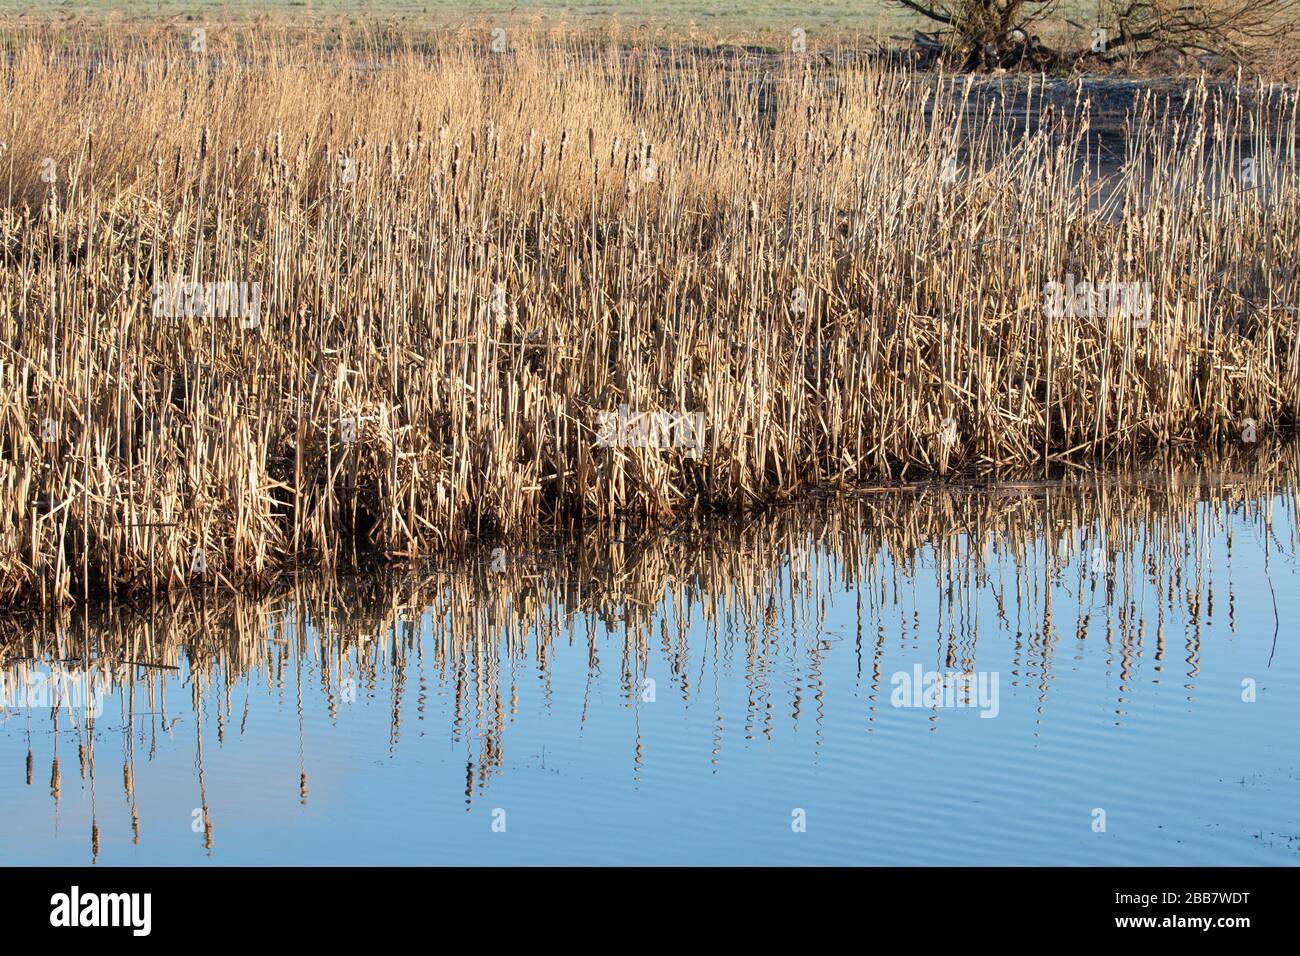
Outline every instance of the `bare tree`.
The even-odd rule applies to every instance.
[[[1190,53],[1211,52],[1238,60],[1263,43],[1275,44],[1295,36],[1300,20],[1300,0],[1103,0],[1101,24],[1080,26],[1081,43],[1073,49],[1056,50],[1043,44],[1036,35],[1036,26],[1056,11],[1059,0],[893,0],[903,7],[939,25],[933,34],[917,33],[918,45],[958,59],[966,70],[1027,63],[1037,67],[1096,57],[1107,58],[1120,54],[1141,55],[1162,51]],[[1094,37],[1093,27],[1101,28]]]
[[[1114,27],[1105,44],[1106,52],[1127,49],[1139,54],[1170,50],[1186,53],[1212,53],[1241,61],[1260,45],[1295,38],[1298,20],[1296,0],[1105,0],[1105,18]]]

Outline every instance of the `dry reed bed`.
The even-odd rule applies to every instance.
[[[1061,651],[1084,639],[1102,640],[1120,681],[1116,694],[1131,694],[1145,669],[1157,667],[1197,684],[1203,630],[1215,618],[1235,634],[1239,577],[1220,563],[1224,545],[1257,569],[1262,552],[1294,553],[1300,455],[1293,447],[1265,468],[1238,461],[1235,473],[1212,475],[1173,468],[1132,478],[1031,484],[988,491],[946,487],[805,501],[741,521],[686,517],[663,535],[637,536],[623,521],[590,529],[567,549],[512,556],[494,573],[485,553],[468,555],[446,568],[372,577],[296,579],[272,598],[179,591],[143,609],[70,607],[0,619],[0,671],[12,693],[50,674],[52,661],[79,680],[89,671],[106,704],[98,718],[68,706],[51,708],[49,719],[78,738],[76,774],[93,782],[97,750],[120,774],[136,840],[140,823],[133,792],[138,756],[147,763],[179,716],[194,740],[201,791],[204,743],[227,746],[242,733],[254,684],[294,701],[299,719],[315,698],[342,722],[352,701],[387,699],[392,747],[400,745],[412,698],[435,693],[453,698],[456,726],[476,747],[465,789],[470,801],[505,767],[506,732],[531,665],[549,681],[559,644],[584,643],[592,673],[616,668],[626,707],[638,707],[646,677],[656,676],[660,693],[696,697],[696,679],[724,665],[743,673],[750,705],[745,732],[772,734],[774,714],[798,721],[817,706],[823,658],[835,648],[825,629],[832,594],[856,603],[857,633],[838,635],[859,648],[869,717],[890,692],[886,659],[913,644],[938,667],[973,673],[989,641],[1016,641],[1014,682],[1034,688],[1039,709],[1051,709],[1052,675]],[[71,754],[29,714],[9,712],[7,721],[26,721],[28,785],[48,758],[50,791],[58,802]],[[942,596],[938,630],[923,635],[918,622],[930,589]],[[810,680],[777,686],[770,675],[793,659]],[[304,742],[298,787],[307,800],[314,742]],[[1062,592],[1075,595],[1068,617],[1056,603]],[[204,795],[206,840],[215,838]],[[1254,631],[1263,659],[1269,635]],[[991,596],[999,620],[981,613]],[[121,726],[120,747],[103,728]]]
[[[359,70],[346,55],[253,32],[224,60],[219,35],[194,55],[170,33],[128,38],[84,61],[49,34],[22,39],[0,69],[4,151],[0,178],[0,603],[74,601],[96,594],[263,581],[295,560],[333,566],[363,552],[401,558],[458,549],[480,535],[516,542],[585,518],[741,508],[808,490],[980,468],[1023,468],[1123,458],[1154,446],[1235,441],[1249,417],[1262,435],[1294,425],[1300,366],[1300,180],[1295,152],[1298,95],[1276,90],[1266,118],[1251,96],[1194,89],[1172,114],[1145,99],[1127,137],[1134,156],[1113,190],[1076,168],[1089,106],[1029,105],[1038,133],[1021,138],[994,104],[945,79],[792,57],[762,84],[720,61],[615,50],[571,56],[514,32],[506,55],[489,53],[486,37],[442,44],[432,55],[399,50]],[[1067,278],[1151,283],[1150,326],[1123,316],[1045,318],[1042,287]],[[703,413],[703,449],[599,446],[598,415],[619,408]],[[260,283],[259,316],[155,316],[158,283]],[[1256,189],[1242,181],[1243,149],[1258,160]]]

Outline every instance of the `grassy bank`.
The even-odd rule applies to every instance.
[[[379,0],[361,5],[354,0],[163,0],[88,0],[77,5],[75,16],[83,22],[106,21],[172,20],[177,23],[263,20],[285,25],[343,17],[357,22],[400,21],[409,29],[444,28],[488,18],[506,25],[565,23],[572,27],[604,26],[612,21],[625,27],[656,26],[685,33],[692,30],[753,32],[797,25],[824,30],[873,32],[879,27],[922,23],[921,19],[892,4],[854,0],[793,0],[787,3],[702,2],[698,0],[666,0],[650,5],[613,0],[588,0],[576,3],[535,0],[529,4],[510,0],[475,0],[466,3],[449,0]],[[67,17],[72,11],[58,0],[0,3],[0,15]],[[1070,14],[1084,11],[1079,0],[1070,0]]]
[[[745,63],[606,48],[541,48],[517,30],[495,54],[489,36],[467,36],[428,55],[396,51],[359,69],[341,54],[258,31],[233,58],[220,34],[192,53],[164,31],[120,41],[109,58],[70,56],[58,35],[19,42],[4,71],[0,236],[0,601],[70,601],[96,593],[245,583],[298,560],[332,566],[369,552],[397,558],[440,552],[486,535],[516,541],[580,520],[749,506],[811,489],[978,469],[1040,470],[1132,457],[1161,446],[1249,442],[1292,427],[1300,394],[1300,244],[1296,93],[1190,89],[1168,111],[1146,96],[1120,146],[1129,159],[1106,183],[1078,164],[1091,140],[1087,99],[1036,94],[1012,112],[968,84],[808,56]],[[1079,293],[1083,282],[1137,292],[1117,298]],[[1074,290],[1073,308],[1044,289]]]
[[[649,6],[615,0],[569,3],[544,0],[522,4],[508,0],[479,0],[470,4],[445,0],[380,0],[360,6],[353,0],[159,0],[87,0],[73,10],[59,0],[33,0],[29,2],[0,2],[0,36],[6,24],[52,23],[69,32],[123,34],[165,24],[182,33],[198,25],[213,31],[229,27],[327,32],[339,27],[380,39],[425,41],[493,28],[597,34],[627,42],[658,42],[674,44],[754,44],[788,50],[794,28],[804,29],[810,50],[845,44],[906,46],[915,30],[932,31],[939,24],[888,0],[792,0],[783,4],[666,0]],[[1092,27],[1110,22],[1099,18],[1097,5],[1085,0],[1061,0],[1037,22],[1034,33],[1075,46],[1088,46]]]

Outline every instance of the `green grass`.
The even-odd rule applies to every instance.
[[[439,21],[468,20],[487,15],[527,16],[536,13],[575,20],[617,17],[631,23],[685,24],[692,21],[702,25],[734,24],[739,26],[827,24],[845,28],[873,29],[881,21],[902,20],[902,11],[883,3],[858,0],[800,0],[709,3],[698,0],[657,0],[653,5],[622,0],[584,0],[572,3],[543,0],[522,3],[509,0],[373,0],[159,0],[91,0],[74,4],[60,0],[38,0],[26,3],[0,2],[0,13],[58,13],[99,15],[117,12],[140,17],[156,16],[205,18],[226,16],[243,18],[265,12],[274,16],[312,14],[323,16],[426,16]]]
[[[341,16],[422,21],[432,26],[495,17],[526,19],[540,14],[547,19],[581,24],[616,19],[629,27],[644,24],[681,32],[693,26],[704,33],[734,33],[745,36],[804,27],[814,41],[818,32],[877,34],[908,34],[917,27],[931,29],[938,26],[886,0],[723,0],[655,0],[654,4],[629,0],[436,0],[82,0],[76,3],[65,0],[0,0],[0,15],[50,15],[96,19],[111,16],[131,18],[172,18],[184,21],[239,20],[266,14],[275,19],[329,18]],[[1049,18],[1058,22],[1066,17],[1080,23],[1096,19],[1096,0],[1061,0]]]
[[[702,42],[754,42],[784,46],[793,27],[807,30],[809,46],[815,49],[821,41],[855,35],[866,37],[907,37],[916,29],[933,30],[940,27],[888,0],[725,0],[656,0],[652,4],[637,0],[367,0],[80,0],[0,0],[0,17],[33,16],[88,21],[116,18],[128,20],[173,20],[185,23],[239,21],[261,16],[284,22],[347,17],[355,21],[395,21],[414,32],[498,18],[505,24],[538,18],[553,25],[569,24],[576,28],[607,25],[612,19],[627,29],[642,26]],[[1097,0],[1057,0],[1038,32],[1045,37],[1079,30],[1066,22],[1094,24],[1098,11]]]

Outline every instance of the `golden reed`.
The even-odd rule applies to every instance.
[[[1041,78],[1012,110],[987,85],[807,54],[741,62],[675,50],[559,41],[545,34],[448,32],[430,46],[344,50],[324,37],[245,28],[194,37],[170,29],[100,38],[93,50],[55,28],[15,34],[0,70],[0,602],[67,603],[100,593],[259,583],[294,561],[333,566],[363,554],[404,558],[458,549],[476,537],[516,542],[587,519],[746,507],[804,491],[978,470],[1062,469],[1171,446],[1249,442],[1291,428],[1300,396],[1300,190],[1296,91],[1266,86],[1143,94],[1116,141],[1101,143],[1081,89],[1047,96]],[[600,434],[612,415],[637,429],[632,441]],[[1099,171],[1103,145],[1124,162]]]

